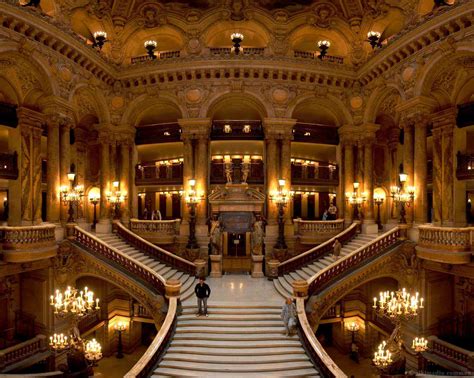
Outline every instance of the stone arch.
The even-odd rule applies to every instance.
[[[169,122],[171,116],[175,122],[178,118],[182,118],[185,113],[185,109],[180,105],[176,99],[169,96],[152,97],[148,95],[141,95],[129,104],[122,118],[122,124],[136,126],[142,121],[144,116],[152,109],[156,110],[158,113],[160,110],[160,105],[166,112],[166,114],[160,114],[163,118],[163,122]]]
[[[236,104],[240,107],[246,107],[252,110],[254,114],[258,114],[260,119],[267,117],[272,113],[264,101],[253,94],[248,92],[232,92],[228,93],[217,93],[207,101],[207,106],[203,106],[201,109],[201,117],[208,117],[213,118],[222,107],[228,106],[234,113]],[[244,116],[244,119],[251,119]]]
[[[395,84],[389,84],[389,85],[377,88],[378,89],[372,92],[367,102],[364,117],[364,122],[375,123],[378,116],[382,113],[391,116],[395,122],[397,117],[395,110],[395,107],[399,102],[404,100],[405,98],[403,91]]]
[[[21,99],[21,95],[18,90],[10,81],[8,77],[4,76],[0,73],[0,102],[4,102],[12,104],[17,105],[19,104]]]
[[[341,126],[345,124],[350,124],[352,118],[346,106],[337,98],[329,94],[324,97],[321,97],[310,94],[311,95],[301,96],[296,98],[289,104],[287,112],[288,117],[295,118],[296,112],[303,107],[307,106],[308,108],[323,109],[326,114],[330,116],[334,120],[333,125],[337,127]]]
[[[68,100],[73,103],[74,103],[77,120],[79,121],[87,115],[91,115],[96,116],[100,123],[104,123],[108,124],[110,121],[110,117],[107,104],[104,98],[100,92],[91,90],[89,86],[85,83],[80,83],[72,90]]]

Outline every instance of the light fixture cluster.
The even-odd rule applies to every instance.
[[[233,43],[233,52],[237,55],[240,53],[241,49],[241,44],[244,38],[243,34],[238,32],[236,32],[231,34],[231,40]]]
[[[196,204],[200,202],[203,198],[203,196],[197,192],[196,187],[195,189],[196,184],[196,180],[194,179],[190,179],[189,181],[188,179],[189,188],[185,195],[185,202],[189,204]]]
[[[78,185],[74,186],[75,173],[71,173],[66,174],[71,186],[61,186],[60,191],[61,199],[64,205],[69,205],[68,213],[68,217],[67,222],[70,223],[74,223],[74,205],[78,206],[80,203],[84,195],[84,188],[82,185]]]
[[[362,205],[367,199],[367,194],[363,191],[359,196],[359,192],[358,190],[360,185],[358,182],[354,182],[353,185],[354,191],[352,192],[346,192],[346,198],[348,202],[352,205]]]
[[[157,57],[154,52],[157,46],[157,42],[154,40],[148,40],[144,42],[144,46],[147,52],[148,56],[152,59],[156,59]]]
[[[380,292],[378,302],[376,297],[372,298],[374,302],[372,307],[381,313],[391,318],[406,319],[410,319],[416,317],[418,314],[418,310],[424,308],[423,304],[424,298],[419,297],[419,293],[417,291],[414,295],[410,295],[404,288],[395,292],[386,291],[384,292]]]
[[[383,341],[378,347],[376,352],[374,353],[373,364],[379,368],[384,368],[388,366],[393,362],[392,357],[392,353],[388,350],[386,341]]]
[[[428,347],[428,342],[425,338],[421,337],[415,337],[415,338],[412,343],[412,348],[415,352],[420,353],[426,351]]]
[[[406,219],[405,217],[406,213],[405,206],[409,207],[415,196],[415,192],[416,188],[413,186],[408,186],[405,191],[404,186],[408,178],[408,175],[404,173],[400,173],[399,176],[400,186],[391,186],[390,190],[391,194],[391,198],[395,201],[393,202],[400,204],[401,209],[400,210],[400,223],[406,223]]]
[[[56,351],[60,351],[66,349],[70,346],[68,337],[63,334],[64,333],[58,334],[54,333],[50,338],[49,346],[52,350]]]
[[[368,41],[373,49],[382,47],[381,40],[381,33],[376,31],[369,31],[367,37],[368,37]]]
[[[79,291],[75,288],[68,286],[66,290],[63,293],[56,289],[55,295],[51,295],[50,300],[50,305],[54,307],[54,314],[60,316],[64,316],[68,314],[72,314],[81,317],[90,312],[95,311],[100,309],[99,304],[99,298],[94,298],[94,293],[85,287],[83,291]]]
[[[291,197],[293,192],[289,191],[284,188],[286,183],[286,179],[279,179],[278,182],[278,189],[271,192],[270,195],[270,199],[277,204],[281,204],[285,205],[289,200]]]
[[[330,41],[326,40],[321,40],[317,42],[320,53],[318,56],[318,58],[322,60],[327,54],[328,50],[331,45]]]
[[[94,337],[93,339],[85,343],[85,348],[84,350],[85,354],[85,358],[95,364],[96,362],[102,358],[102,350],[101,345]]]

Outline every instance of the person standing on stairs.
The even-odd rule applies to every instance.
[[[195,290],[194,290],[197,298],[198,306],[198,312],[195,316],[205,315],[206,317],[208,316],[207,305],[207,301],[210,295],[211,291],[210,287],[205,283],[205,279],[204,277],[200,277],[199,279],[199,283],[195,286]]]
[[[342,245],[338,239],[336,239],[333,245],[333,256],[334,260],[337,260],[339,257],[341,252],[342,246]]]
[[[296,313],[297,315],[296,307],[291,297],[286,298],[286,302],[283,306],[281,314],[281,317],[284,323],[286,330],[286,336],[290,336],[293,334],[296,327]]]

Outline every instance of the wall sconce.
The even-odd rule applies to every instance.
[[[103,31],[98,31],[93,34],[94,39],[93,43],[93,47],[98,47],[100,51],[101,50],[106,41],[107,42],[108,42],[107,37],[107,33]]]
[[[157,42],[154,40],[147,40],[149,41],[145,41],[144,46],[147,51],[148,56],[152,59],[156,59],[158,57],[154,54],[154,50],[155,50],[157,46]]]
[[[318,47],[320,51],[318,58],[322,60],[324,56],[326,56],[328,50],[331,44],[328,40],[321,40],[319,41],[318,42]]]

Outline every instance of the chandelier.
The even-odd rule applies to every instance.
[[[361,214],[360,207],[361,207],[363,203],[367,201],[367,194],[364,192],[360,194],[359,193],[359,188],[360,184],[358,182],[354,182],[353,185],[354,191],[352,192],[346,192],[346,199],[349,204],[353,206],[353,219],[361,219]]]
[[[53,336],[50,336],[50,340],[49,345],[52,350],[59,351],[66,349],[70,346],[68,337],[63,334],[64,333],[58,334],[54,333]]]
[[[90,361],[94,364],[102,358],[101,345],[97,342],[95,338],[85,343],[85,358]]]
[[[154,50],[155,50],[157,46],[157,42],[154,40],[148,40],[144,42],[144,46],[147,51],[147,53],[151,60],[152,59],[156,59],[156,55],[154,54]]]
[[[381,33],[379,32],[373,31],[369,31],[367,37],[368,37],[368,41],[373,49],[375,49],[376,47],[380,47],[379,48],[382,46],[380,38],[381,38]]]
[[[376,352],[374,354],[373,362],[376,367],[380,368],[384,368],[388,366],[393,362],[392,357],[392,353],[388,350],[387,345],[387,344],[384,340],[378,347]]]
[[[372,307],[381,313],[393,319],[393,318],[402,319],[402,318],[411,319],[418,315],[418,310],[424,308],[423,304],[424,298],[420,298],[418,291],[414,295],[410,295],[404,288],[395,292],[384,291],[386,292],[380,292],[379,296],[378,305],[377,304],[377,297],[372,298],[374,302]]]
[[[399,176],[400,186],[393,186],[390,188],[391,196],[395,203],[399,203],[401,208],[400,211],[400,220],[399,222],[403,224],[407,223],[405,218],[406,214],[405,206],[409,207],[411,203],[414,199],[415,187],[413,186],[408,186],[405,191],[404,186],[405,182],[407,181],[408,175],[404,173],[400,173]]]
[[[64,205],[68,205],[68,214],[69,216],[67,220],[68,223],[74,223],[74,204],[79,205],[84,195],[84,189],[82,185],[78,185],[74,186],[75,173],[68,173],[67,177],[70,183],[70,187],[66,186],[61,186],[60,190],[61,194],[61,199]]]
[[[100,309],[99,304],[99,298],[94,299],[94,293],[85,287],[83,291],[78,292],[77,289],[69,287],[63,293],[56,289],[55,295],[51,295],[50,300],[50,305],[54,307],[54,314],[60,316],[64,316],[70,313],[79,317],[83,316],[90,312],[95,311]]]
[[[318,58],[322,60],[327,54],[327,52],[331,44],[328,40],[322,40],[318,41],[318,47],[320,51],[320,53],[318,56]]]
[[[422,338],[415,337],[415,338],[412,343],[412,348],[415,352],[420,353],[426,351],[428,348],[428,342],[425,338],[421,337]]]

